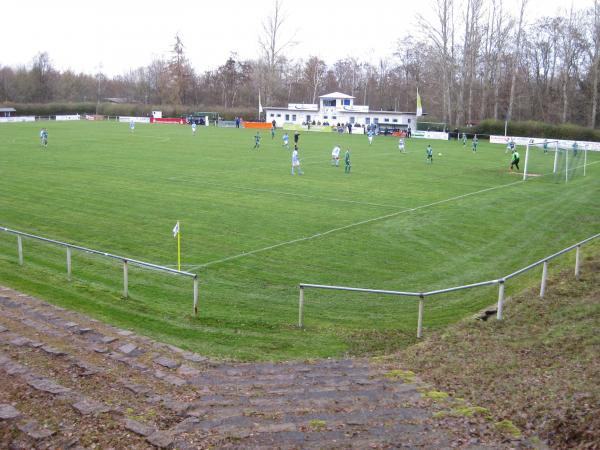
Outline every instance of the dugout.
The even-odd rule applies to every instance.
[[[194,112],[184,117],[188,124],[196,123],[198,125],[206,125],[206,119],[208,117],[209,123],[218,123],[219,117],[218,113],[214,112]]]
[[[0,117],[11,117],[15,115],[16,111],[16,109],[11,107],[0,107]]]

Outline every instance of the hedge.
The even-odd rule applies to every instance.
[[[194,112],[203,111],[217,112],[223,118],[227,120],[232,120],[236,117],[242,117],[248,120],[252,120],[256,119],[257,113],[256,108],[232,108],[226,109],[221,106],[187,105],[161,105],[103,103],[97,104],[94,102],[52,102],[50,103],[29,103],[25,104],[13,103],[7,103],[0,106],[12,107],[16,109],[16,115],[23,115],[48,116],[64,114],[94,114],[97,112],[102,115],[115,116],[150,116],[153,110],[158,110],[162,111],[164,117],[178,117],[187,115]]]

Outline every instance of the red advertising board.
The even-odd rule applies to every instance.
[[[186,122],[184,118],[157,118],[151,117],[150,119],[150,123],[157,123],[176,124],[185,124]]]

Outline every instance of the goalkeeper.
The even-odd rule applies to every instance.
[[[512,172],[513,167],[516,167],[517,170],[521,170],[519,169],[519,165],[520,157],[518,151],[514,150],[516,151],[513,151],[511,159],[510,169]]]

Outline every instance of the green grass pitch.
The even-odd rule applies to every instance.
[[[268,131],[262,132],[261,150],[253,150],[255,130],[199,128],[195,137],[188,126],[138,124],[133,134],[126,123],[45,123],[0,125],[0,225],[132,258],[172,267],[177,263],[176,241],[170,232],[178,219],[182,225],[182,269],[200,274],[200,315],[192,315],[192,280],[132,267],[129,276],[130,299],[122,298],[122,268],[118,262],[76,252],[73,256],[73,281],[67,282],[64,249],[24,239],[25,266],[18,267],[16,237],[0,232],[0,282],[52,302],[210,356],[247,360],[305,358],[388,352],[416,341],[417,301],[411,298],[306,290],[304,330],[298,329],[298,282],[418,292],[494,279],[598,232],[600,223],[600,154],[589,153],[586,177],[579,172],[567,185],[546,174],[523,183],[520,176],[508,171],[510,157],[502,146],[481,142],[477,153],[457,142],[407,140],[407,154],[400,154],[396,137],[376,137],[370,147],[365,136],[303,132],[299,144],[304,176],[291,176],[291,152],[281,147],[281,130],[272,141]],[[496,301],[496,288],[490,287],[426,299],[424,321],[425,333],[461,319]],[[351,149],[352,174],[330,165],[330,153],[335,144]],[[538,151],[531,156],[531,172],[549,173],[551,157]],[[538,282],[538,269],[507,284],[507,294]],[[37,133],[43,125],[49,129],[49,147],[42,150]],[[434,149],[434,164],[426,164],[425,149],[430,142]],[[568,256],[551,265],[571,264]]]

